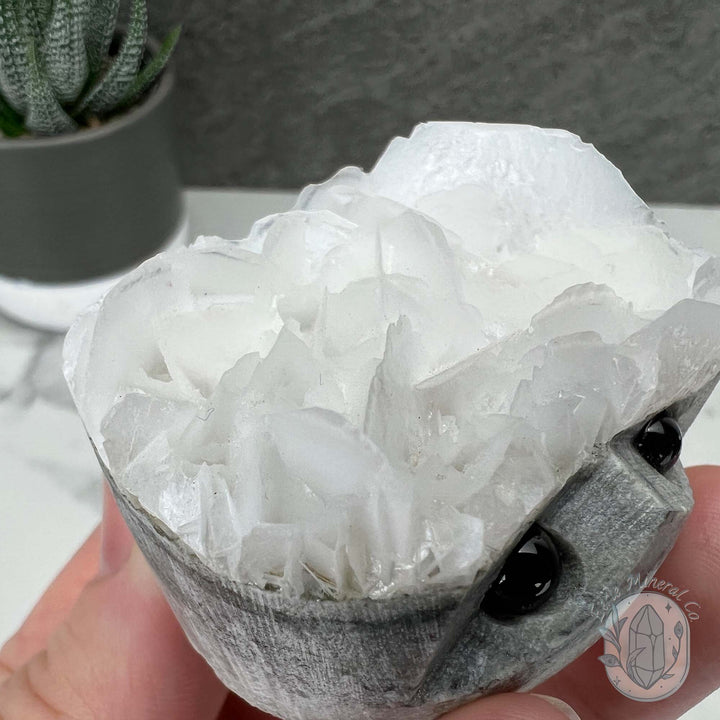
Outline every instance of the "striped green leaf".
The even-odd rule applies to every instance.
[[[0,132],[7,137],[27,132],[39,134],[55,134],[72,130],[96,117],[102,118],[136,103],[153,85],[166,66],[178,41],[180,28],[173,28],[157,51],[145,65],[148,17],[147,0],[129,0],[129,19],[117,52],[110,56],[121,0],[0,0]]]
[[[108,70],[95,86],[90,90],[77,108],[77,112],[88,111],[99,116],[105,115],[114,109],[126,94],[133,82],[140,66],[145,50],[147,27],[147,8],[145,0],[132,0],[130,19],[127,29],[119,50]]]
[[[119,0],[90,0],[87,4],[87,12],[85,26],[85,43],[91,76],[96,76],[101,73],[108,56],[109,49],[115,32],[119,7]]]
[[[26,42],[26,25],[22,13],[21,0],[0,0],[0,90],[9,104],[17,111],[23,112],[27,104],[27,89],[29,74],[27,61]]]
[[[148,63],[140,72],[133,81],[121,102],[122,107],[127,107],[135,103],[154,83],[167,64],[174,50],[180,36],[181,30],[181,26],[176,26],[169,32],[158,51]]]
[[[52,12],[53,0],[31,0],[30,3],[33,8],[39,24],[40,28],[44,30],[45,27],[49,21]]]
[[[44,69],[42,58],[38,50],[34,39],[31,34],[26,34],[25,47],[28,71],[28,83],[27,104],[25,116],[25,125],[32,133],[40,135],[54,135],[74,130],[78,127],[74,120],[63,110],[54,93]]]
[[[32,34],[39,47],[43,43],[44,30],[49,20],[52,9],[52,0],[21,0],[20,7],[22,7],[27,26]]]
[[[68,103],[76,101],[84,86],[88,75],[88,63],[84,43],[84,0],[55,0],[53,11],[45,31],[45,41],[42,47],[42,57],[50,85],[61,104]]]

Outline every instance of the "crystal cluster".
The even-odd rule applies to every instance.
[[[347,167],[325,183],[304,189],[292,211],[260,220],[243,242],[200,237],[190,248],[159,255],[143,264],[78,320],[66,339],[66,375],[88,432],[117,482],[219,573],[296,597],[386,597],[435,585],[464,585],[506,550],[508,544],[588,457],[594,446],[704,385],[720,368],[720,264],[672,239],[611,163],[571,133],[521,126],[431,122],[392,142],[370,173]]]

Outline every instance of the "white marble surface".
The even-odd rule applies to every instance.
[[[16,629],[46,586],[100,520],[101,474],[66,388],[60,368],[62,336],[34,331],[0,318],[0,644]],[[243,238],[254,219],[289,208],[293,194],[264,192],[189,190],[187,196],[192,237],[201,234]],[[656,208],[675,235],[689,243],[703,245],[720,254],[720,208],[665,206]],[[720,463],[720,391],[709,401],[684,442],[683,464]],[[684,720],[715,720],[720,710],[720,694],[716,694],[686,715]]]

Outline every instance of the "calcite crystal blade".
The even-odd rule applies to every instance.
[[[146,261],[77,321],[66,340],[66,376],[96,452],[127,521],[189,637],[227,686],[260,708],[284,718],[430,718],[475,696],[508,689],[529,689],[564,666],[593,642],[606,613],[631,580],[649,578],[668,552],[692,506],[692,494],[676,456],[682,437],[711,391],[720,371],[720,276],[716,259],[673,240],[606,158],[568,132],[520,126],[432,122],[391,143],[372,171],[349,168],[301,193],[294,210],[258,221],[244,242],[201,237],[193,246]]]

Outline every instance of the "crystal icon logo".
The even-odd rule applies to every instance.
[[[664,625],[663,621],[651,604],[646,603],[633,618],[629,627],[629,644],[628,651],[633,660],[628,660],[628,669],[631,679],[638,685],[646,689],[650,688],[663,676],[665,667]],[[644,660],[645,666],[641,664]]]
[[[604,654],[598,658],[604,664],[608,678],[620,693],[632,699],[645,702],[657,701],[668,697],[678,690],[687,677],[690,663],[690,632],[688,620],[680,606],[666,595],[652,592],[643,592],[631,595],[618,602],[601,630],[604,640]]]

